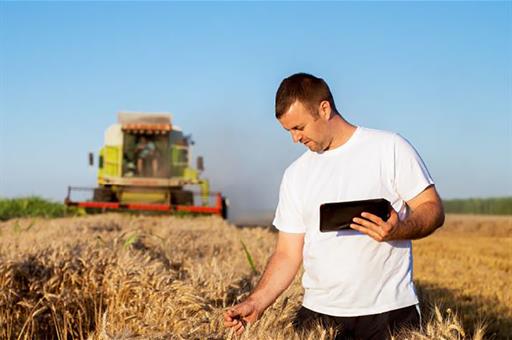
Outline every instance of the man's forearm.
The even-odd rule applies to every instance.
[[[252,300],[257,306],[260,311],[263,311],[275,301],[284,290],[286,290],[293,280],[300,266],[301,262],[282,252],[274,252],[268,262],[264,272],[259,282],[254,290],[249,297],[248,300]]]
[[[444,223],[444,213],[442,205],[435,202],[425,202],[412,210],[408,217],[404,220],[400,222],[400,227],[395,239],[411,240],[425,237],[431,234]]]

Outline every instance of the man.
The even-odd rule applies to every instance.
[[[158,167],[156,153],[156,147],[153,141],[149,140],[144,136],[142,135],[139,139],[138,143],[135,149],[135,153],[137,157],[137,173],[140,177],[145,175],[146,163],[150,162],[151,166],[151,177],[156,176]]]
[[[292,282],[303,260],[304,266],[303,284],[305,291],[303,304],[293,324],[298,328],[314,321],[333,324],[342,330],[337,338],[384,339],[401,326],[420,326],[418,303],[412,279],[412,257],[411,240],[427,236],[444,223],[443,207],[432,180],[423,162],[412,146],[398,134],[359,127],[348,123],[338,112],[328,86],[323,80],[301,72],[284,79],[276,93],[276,116],[283,128],[290,133],[294,142],[301,142],[309,149],[286,169],[281,183],[279,201],[273,225],[279,230],[277,245],[257,286],[246,300],[230,309],[224,315],[225,327],[231,327],[239,334],[244,331],[246,322],[255,322],[262,314]],[[393,209],[387,222],[367,212],[354,219],[350,229],[337,232],[320,233],[319,228],[319,207],[322,203],[381,198],[391,201]]]

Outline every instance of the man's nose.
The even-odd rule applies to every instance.
[[[296,131],[291,131],[291,134],[293,142],[296,143],[300,141],[301,137],[300,132]]]

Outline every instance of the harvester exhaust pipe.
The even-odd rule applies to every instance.
[[[89,166],[92,166],[90,167],[94,166],[94,154],[91,152],[89,152],[88,157],[89,162]]]
[[[198,156],[197,159],[196,169],[201,172],[204,171],[204,161],[202,156]]]

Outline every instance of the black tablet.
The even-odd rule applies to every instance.
[[[383,198],[374,199],[354,201],[327,203],[321,204],[320,209],[320,231],[325,232],[336,231],[349,228],[354,217],[361,217],[361,212],[367,212],[378,216],[385,221],[389,218],[390,212],[392,208],[390,202]]]

